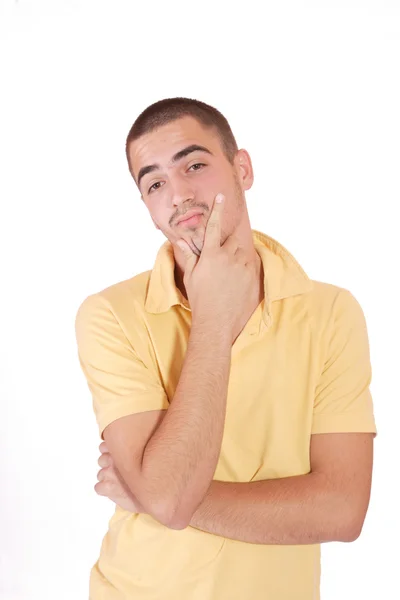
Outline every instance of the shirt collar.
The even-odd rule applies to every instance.
[[[300,294],[309,292],[312,288],[312,282],[296,260],[283,245],[269,236],[256,230],[252,230],[254,246],[262,261],[264,272],[264,299],[262,305],[262,318],[261,329],[270,326],[272,322],[271,307],[272,302]],[[155,314],[165,312],[175,305],[179,305],[190,311],[189,304],[176,286],[174,276],[175,262],[172,244],[167,240],[159,249],[150,278],[145,304],[145,311]]]

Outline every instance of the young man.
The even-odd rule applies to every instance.
[[[148,599],[157,600],[278,600],[319,599],[321,542],[355,540],[360,534],[369,503],[375,426],[370,388],[371,372],[367,331],[362,309],[348,289],[310,280],[293,256],[279,242],[251,228],[244,194],[253,184],[252,162],[246,150],[239,149],[227,121],[215,108],[193,99],[165,99],[145,109],[129,131],[126,147],[129,168],[154,223],[168,239],[159,251],[154,268],[87,297],[77,311],[76,330],[80,362],[91,391],[101,438],[97,493],[110,497],[117,505],[90,580],[90,600]]]

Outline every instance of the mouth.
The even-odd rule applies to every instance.
[[[188,218],[188,219],[181,220],[178,224],[178,225],[189,226],[197,225],[201,220],[202,216],[201,214],[197,214],[193,216]]]
[[[188,226],[195,225],[200,221],[203,215],[203,213],[197,210],[195,211],[191,210],[193,211],[188,211],[186,215],[185,216],[184,214],[182,219],[181,217],[177,224],[180,225]]]

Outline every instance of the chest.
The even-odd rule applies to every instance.
[[[315,389],[321,369],[321,353],[319,343],[318,329],[305,310],[286,312],[284,306],[278,305],[275,309],[271,326],[264,333],[254,334],[254,320],[251,332],[245,327],[233,346],[224,431],[219,461],[213,478],[225,481],[247,481],[289,476],[309,472],[309,450]],[[163,383],[170,401],[172,400],[179,380],[190,334],[190,319],[180,319],[178,314],[175,322],[168,319],[164,328],[152,337],[153,349]]]

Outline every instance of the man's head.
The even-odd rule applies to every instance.
[[[253,184],[253,172],[250,158],[246,150],[239,150],[229,124],[223,115],[214,108],[202,102],[185,98],[175,98],[162,100],[150,106],[139,115],[129,132],[126,143],[126,152],[129,168],[156,227],[161,230],[174,246],[175,257],[180,251],[175,243],[182,237],[199,256],[203,246],[205,229],[215,197],[220,191],[226,197],[222,224],[221,243],[232,233],[245,227],[250,230],[244,192]],[[193,210],[202,214],[188,223],[178,223],[179,218]]]

